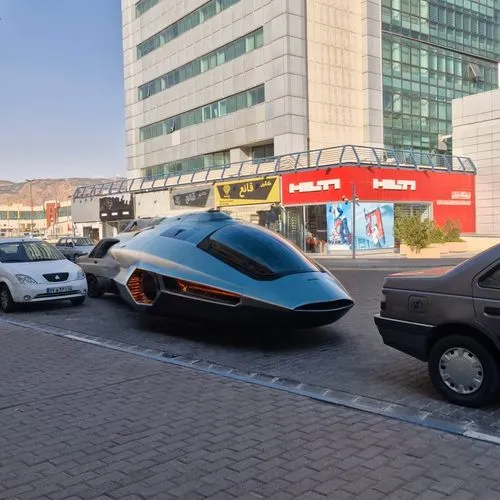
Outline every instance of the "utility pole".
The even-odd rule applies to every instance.
[[[26,179],[26,182],[29,182],[30,192],[30,198],[31,218],[31,228],[30,226],[31,232],[31,236],[33,236],[34,228],[34,218],[33,213],[34,209],[33,205],[33,201],[32,184],[33,180],[31,179]]]

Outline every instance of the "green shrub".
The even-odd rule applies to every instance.
[[[442,229],[444,241],[447,242],[460,242],[464,241],[460,238],[460,226],[458,222],[450,220],[447,220]]]
[[[395,234],[395,238],[401,242],[409,246],[411,250],[417,253],[428,246],[431,242],[431,235],[433,231],[433,224],[429,220],[423,219],[419,216],[406,216],[401,214],[401,211],[396,211],[394,228]]]
[[[429,243],[431,244],[435,244],[444,243],[445,241],[445,236],[443,232],[439,226],[433,222],[429,222]]]

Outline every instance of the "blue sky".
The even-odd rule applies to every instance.
[[[32,178],[91,176],[113,176],[126,173],[125,152],[121,20],[120,0],[0,0],[0,122],[0,179],[17,181]]]

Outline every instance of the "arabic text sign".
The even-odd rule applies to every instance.
[[[172,193],[172,197],[171,206],[172,209],[179,208],[191,207],[196,208],[206,208],[211,194],[211,187],[207,187],[202,189],[198,189],[180,190]]]
[[[221,183],[216,185],[216,206],[235,206],[259,204],[270,203],[279,203],[280,199],[279,179],[275,176],[262,178],[254,178],[241,181]]]

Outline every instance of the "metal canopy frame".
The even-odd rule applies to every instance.
[[[163,176],[122,179],[112,182],[77,187],[73,195],[73,199],[85,198],[165,189],[196,184],[214,183],[230,179],[234,180],[258,176],[266,176],[322,168],[337,168],[347,166],[354,166],[362,168],[383,168],[476,174],[476,168],[471,158],[431,153],[350,145],[306,151],[267,158],[247,160],[190,172],[171,173]]]

